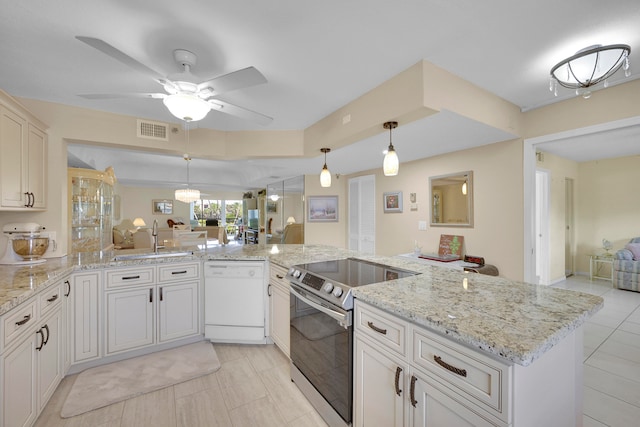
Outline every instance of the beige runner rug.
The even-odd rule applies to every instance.
[[[66,418],[74,416],[115,403],[211,373],[220,368],[220,363],[212,344],[208,341],[204,341],[177,348],[159,352],[89,369],[79,374],[65,402],[61,412],[61,417]]]

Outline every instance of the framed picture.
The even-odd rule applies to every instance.
[[[267,213],[277,213],[277,201],[268,200],[267,203]]]
[[[161,200],[153,199],[152,202],[152,213],[155,215],[173,215],[173,200]]]
[[[338,196],[309,196],[307,199],[307,218],[308,222],[338,222]]]
[[[396,192],[387,192],[383,193],[383,201],[384,213],[401,213],[403,210],[402,198],[402,194],[401,190]]]

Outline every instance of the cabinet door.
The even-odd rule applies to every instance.
[[[32,196],[32,208],[46,208],[46,198],[47,158],[47,137],[45,133],[31,124],[28,125],[28,145],[27,170],[28,168],[27,176],[28,190]]]
[[[37,362],[38,368],[37,372],[38,388],[38,411],[42,410],[56,389],[63,376],[62,370],[63,364],[63,343],[61,334],[62,328],[62,313],[59,308],[55,313],[44,322],[41,322],[43,334],[38,334],[38,347],[42,346],[37,352]],[[41,338],[46,342],[42,343]]]
[[[2,379],[2,397],[1,402],[2,426],[6,427],[21,426],[30,426],[35,420],[37,415],[36,388],[36,353],[35,349],[37,337],[35,333],[12,350],[8,351],[4,356],[0,357],[2,371],[0,375]]]
[[[98,331],[100,283],[98,273],[89,273],[74,275],[72,280],[71,303],[71,314],[70,331],[69,336],[73,338],[72,342],[73,350],[73,362],[75,363],[99,357],[99,329]]]
[[[188,283],[162,286],[158,287],[159,295],[159,341],[162,342],[197,334],[200,332],[199,321],[200,317],[199,310],[199,282],[196,281]]]
[[[107,325],[107,353],[109,354],[154,344],[154,327],[153,329],[155,291],[154,287],[145,288],[107,293],[106,299]]]
[[[409,408],[409,426],[414,427],[452,426],[459,427],[494,427],[501,424],[494,424],[479,416],[477,412],[472,411],[466,406],[434,387],[434,380],[414,370],[409,379],[409,387],[407,395],[407,404]]]
[[[26,139],[27,127],[27,123],[26,119],[4,107],[0,106],[0,188],[1,198],[0,203],[2,207],[25,207],[27,201],[25,194],[27,185],[26,182],[27,178],[26,170],[27,148]]]
[[[279,285],[270,285],[270,317],[271,337],[275,344],[288,356],[290,355],[290,297],[289,292],[284,290]]]
[[[355,343],[355,380],[354,388],[355,392],[354,401],[354,426],[362,427],[377,426],[403,426],[405,417],[404,400],[407,393],[405,380],[407,373],[407,365],[396,358],[375,349],[363,340],[356,338]]]

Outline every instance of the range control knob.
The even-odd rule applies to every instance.
[[[331,293],[334,288],[333,284],[329,282],[326,282],[323,287],[323,290],[327,293]]]
[[[343,292],[342,288],[338,287],[335,287],[333,290],[332,294],[337,298],[339,298],[343,293]]]
[[[298,278],[301,276],[301,272],[298,270],[294,270],[293,274],[292,275],[293,277],[297,279]]]

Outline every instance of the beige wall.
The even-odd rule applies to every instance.
[[[330,245],[342,248],[347,248],[347,177],[342,176],[338,179],[335,175],[332,178],[332,185],[328,188],[320,187],[319,174],[309,175],[305,175],[305,201],[304,205],[305,209],[305,243],[310,244],[323,244]],[[324,222],[320,223],[308,222],[306,218],[307,214],[307,207],[306,198],[310,196],[334,196],[338,196],[339,201],[338,206],[338,222]]]

